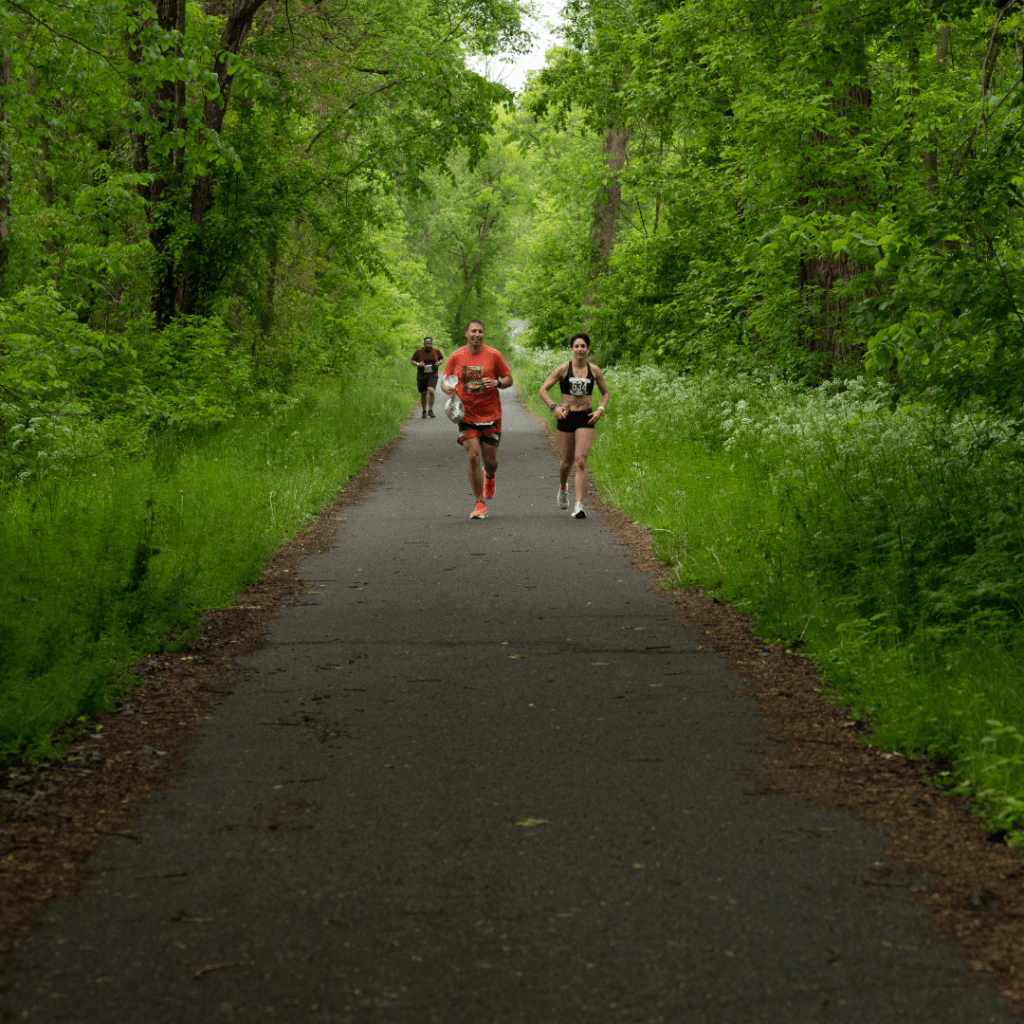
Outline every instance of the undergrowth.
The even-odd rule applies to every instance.
[[[924,403],[890,410],[891,395],[859,379],[813,389],[753,375],[686,377],[648,367],[605,371],[611,393],[610,413],[599,429],[589,462],[610,501],[653,531],[659,554],[673,565],[672,586],[702,586],[751,615],[759,636],[806,651],[846,706],[873,725],[873,742],[907,753],[950,759],[955,768],[947,782],[969,796],[992,828],[1006,831],[1017,846],[1024,845],[1024,442],[1017,422],[975,409],[953,411]],[[550,367],[520,360],[515,374],[529,400]]]
[[[185,646],[200,611],[225,604],[258,575],[264,562],[299,525],[331,501],[342,482],[363,465],[369,452],[395,434],[409,407],[406,366],[390,361],[336,381],[327,381],[266,412],[239,417],[219,426],[189,431],[165,429],[137,457],[105,458],[66,456],[0,496],[0,758],[53,756],[53,731],[66,722],[101,711],[125,683],[130,662],[144,651],[165,648],[171,635]]]

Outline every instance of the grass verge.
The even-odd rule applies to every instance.
[[[54,731],[67,722],[100,712],[126,683],[128,665],[141,653],[167,647],[169,637],[186,647],[199,612],[226,603],[258,575],[266,558],[306,520],[324,506],[373,449],[396,433],[409,408],[407,372],[399,362],[367,367],[361,376],[309,388],[285,407],[201,432],[160,434],[143,457],[115,461],[94,459],[72,461],[0,497],[0,758],[54,756]]]
[[[1024,571],[1024,441],[1014,424],[975,410],[951,411],[920,405],[891,412],[889,398],[856,381],[812,391],[763,377],[684,378],[651,368],[605,371],[612,396],[610,414],[599,428],[589,463],[610,501],[654,532],[658,553],[673,566],[673,586],[702,586],[750,615],[762,639],[802,647],[853,714],[871,723],[874,742],[906,753],[950,760],[949,784],[970,797],[988,824],[1024,847]],[[527,400],[541,411],[535,390],[559,357],[552,353],[549,365],[520,359],[515,375]]]

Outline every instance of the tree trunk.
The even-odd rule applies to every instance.
[[[154,141],[139,124],[131,133],[135,171],[154,175],[150,183],[138,189],[147,203],[151,241],[156,256],[151,305],[159,328],[165,326],[177,316],[193,314],[199,310],[202,296],[204,241],[201,229],[206,215],[213,206],[213,179],[211,174],[194,179],[186,215],[195,228],[193,241],[181,262],[176,262],[169,243],[177,228],[174,204],[181,191],[185,154],[183,148],[174,149],[169,158],[154,156]],[[228,2],[206,2],[205,12],[226,17],[212,69],[218,80],[221,95],[204,103],[203,127],[220,133],[233,79],[227,68],[228,55],[238,54],[251,29],[253,16],[268,0],[232,0]],[[150,112],[150,130],[169,133],[184,129],[185,81],[164,80],[148,93],[142,74],[137,72],[137,97]],[[185,34],[186,0],[152,0],[159,28]],[[141,70],[146,58],[140,34],[128,40],[129,59]],[[182,56],[179,43],[177,57]]]
[[[610,256],[614,248],[622,212],[621,172],[625,164],[631,131],[627,125],[622,127],[611,126],[606,130],[603,149],[605,162],[609,178],[595,202],[592,235],[592,254],[585,305],[589,307],[596,307],[594,288],[597,280],[606,270]]]
[[[805,324],[803,343],[807,349],[827,356],[829,364],[841,362],[855,353],[851,346],[842,343],[842,326],[851,300],[839,291],[855,277],[869,267],[852,261],[844,251],[833,256],[814,256],[800,260],[800,290],[806,305],[812,310]]]
[[[276,290],[278,265],[278,244],[276,236],[271,238],[267,253],[268,265],[268,273],[265,280],[264,300],[260,318],[260,332],[264,339],[268,338],[272,331],[275,318]]]
[[[230,96],[234,76],[228,72],[227,57],[239,53],[251,30],[254,17],[267,0],[233,0],[228,14],[226,3],[207,4],[208,9],[213,8],[226,13],[226,20],[221,33],[220,45],[213,64],[213,71],[218,81],[219,95],[211,100],[207,100],[204,107],[204,127],[218,134],[221,130]],[[195,177],[191,192],[190,219],[193,226],[195,240],[186,265],[179,275],[176,299],[178,311],[184,315],[190,315],[200,310],[203,300],[206,243],[202,229],[206,216],[214,205],[214,177],[210,174]]]
[[[151,145],[154,140],[144,131],[131,131],[134,170],[141,173],[153,173],[153,178],[148,185],[139,186],[139,192],[147,202],[147,214],[150,226],[149,236],[156,258],[152,285],[151,308],[158,328],[162,328],[175,318],[175,264],[168,244],[174,229],[172,212],[164,194],[179,183],[183,162],[182,149],[175,150],[169,159],[151,156]],[[151,126],[158,126],[162,133],[174,132],[183,126],[183,112],[185,100],[184,83],[164,79],[145,97],[145,84],[140,82],[136,91],[141,101],[147,102]],[[186,0],[153,0],[157,23],[162,30],[185,32]],[[128,40],[130,60],[140,68],[146,59],[140,38],[136,36]],[[182,57],[180,41],[175,55]]]
[[[462,274],[461,297],[456,313],[450,336],[452,344],[457,347],[464,340],[461,333],[464,329],[463,324],[472,313],[470,299],[474,292],[479,296],[481,291],[480,275],[485,259],[485,245],[489,236],[499,222],[501,215],[500,211],[482,215],[477,236],[471,259],[464,246],[460,246],[460,262]]]
[[[854,348],[843,343],[842,327],[851,300],[840,292],[855,276],[867,270],[866,266],[850,260],[846,253],[825,254],[818,253],[800,258],[798,282],[803,303],[808,312],[801,325],[800,340],[803,347],[826,356],[825,374],[830,373],[832,364],[843,361],[855,353]],[[849,85],[828,103],[833,119],[828,129],[814,132],[811,137],[811,146],[818,149],[860,135],[862,121],[872,102],[872,91],[853,77]],[[849,181],[835,181],[828,178],[819,178],[808,183],[819,195],[806,201],[819,210],[846,212],[852,203],[869,208],[873,200],[862,183],[856,178]]]

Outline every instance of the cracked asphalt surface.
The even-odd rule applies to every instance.
[[[758,764],[773,747],[741,682],[635,569],[597,517],[578,522],[554,507],[557,469],[533,419],[507,391],[497,491],[488,521],[473,521],[464,458],[448,421],[412,419],[372,498],[350,511],[331,551],[305,559],[306,598],[274,619],[264,649],[246,660],[253,672],[199,729],[176,788],[155,795],[132,829],[139,842],[111,839],[93,859],[94,875],[78,896],[48,904],[8,959],[0,1000],[3,1021],[165,1024],[224,1021],[558,1024],[581,1021],[701,1024],[1017,1021],[991,984],[968,973],[954,944],[934,937],[906,886],[864,885],[865,877],[884,860],[898,882],[903,866],[884,857],[885,834],[843,814],[760,791]]]

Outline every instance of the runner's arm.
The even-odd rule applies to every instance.
[[[562,379],[564,372],[569,364],[565,364],[556,368],[549,376],[541,386],[538,393],[541,398],[551,411],[555,411],[557,405],[552,402],[548,392],[553,385]]]
[[[597,408],[593,410],[589,419],[590,424],[596,423],[599,419],[603,419],[605,413],[610,400],[609,391],[603,373],[597,365],[591,363],[591,368],[594,375],[595,382],[602,396],[602,399]]]

